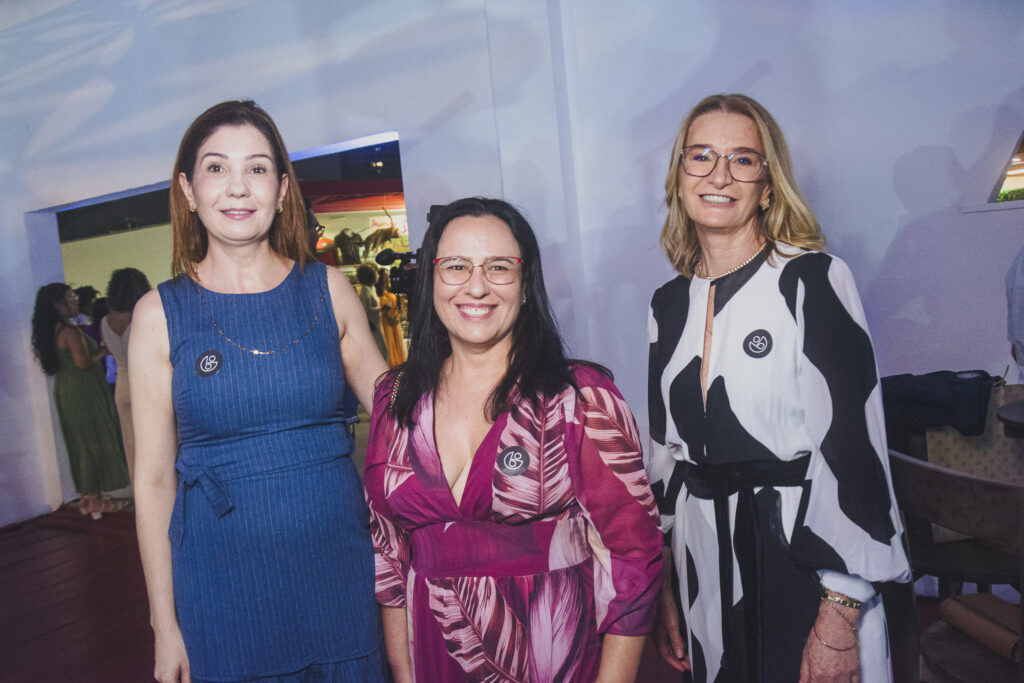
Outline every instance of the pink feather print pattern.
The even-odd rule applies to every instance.
[[[626,487],[630,494],[641,503],[651,518],[656,522],[660,521],[659,515],[643,464],[638,430],[631,412],[623,399],[605,388],[597,387],[584,387],[581,392],[584,417],[584,429],[587,436],[595,445],[604,463]]]
[[[388,606],[398,607],[403,606],[406,588],[406,574],[409,570],[409,544],[405,536],[405,532],[396,527],[389,519],[375,510],[372,501],[367,499],[370,516],[370,531],[374,549],[376,585],[375,591],[378,601]]]
[[[585,643],[588,626],[594,618],[589,609],[591,602],[579,568],[572,568],[535,577],[534,589],[529,595],[530,615],[530,645],[529,680],[535,683],[576,680],[582,666],[580,647]]]
[[[583,515],[559,520],[550,541],[548,552],[548,570],[556,570],[570,567],[587,559],[591,554],[591,547],[588,541],[589,519]]]
[[[422,484],[429,488],[449,487],[441,466],[440,457],[437,453],[434,432],[434,409],[432,397],[425,395],[420,400],[414,412],[413,418],[415,423],[409,431],[409,438],[412,452],[419,455],[413,466]]]
[[[528,635],[525,627],[498,590],[495,579],[490,577],[425,578],[428,591],[429,606],[443,633],[448,652],[460,665],[470,681],[492,683],[526,683],[528,672]]]
[[[413,473],[408,446],[408,431],[396,420],[386,420],[386,426],[387,432],[386,436],[387,458],[384,474],[384,493],[386,498],[390,497],[398,487],[408,479]]]
[[[570,387],[562,394],[549,400],[521,401],[509,415],[508,421],[500,437],[499,452],[510,445],[524,448],[530,455],[529,467],[521,474],[509,476],[496,469],[493,484],[493,513],[497,521],[519,521],[556,513],[572,503],[573,495],[564,440],[565,418],[562,406],[567,401],[572,401],[575,397],[570,395],[574,390]]]

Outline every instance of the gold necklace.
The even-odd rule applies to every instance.
[[[200,296],[202,306],[206,312],[210,321],[217,333],[224,337],[225,340],[240,350],[255,355],[271,355],[285,350],[291,346],[297,344],[311,332],[316,324],[323,307],[327,291],[327,284],[325,280],[322,290],[320,300],[312,322],[308,329],[301,335],[287,344],[277,349],[267,351],[246,347],[238,343],[226,335],[216,322],[210,310],[207,305],[203,292],[203,288],[193,281],[191,282],[196,286]]]
[[[694,274],[701,279],[714,280],[720,279],[737,271],[749,264],[762,252],[764,245],[760,245],[752,255],[739,265],[718,275],[712,276],[707,275],[705,269],[703,262],[703,257],[699,258],[694,270]]]

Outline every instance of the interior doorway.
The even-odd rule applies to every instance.
[[[42,264],[41,283],[61,278],[53,266],[61,264],[64,281],[74,287],[91,286],[104,294],[112,271],[130,266],[142,271],[153,286],[170,278],[171,246],[169,180],[27,213],[26,221],[30,234],[30,258]],[[314,212],[313,217],[325,229],[317,246],[317,258],[341,269],[354,282],[357,264],[339,254],[338,235],[358,243],[358,263],[372,263],[382,251],[409,252],[409,239],[397,132],[385,132],[290,154],[302,193]],[[76,497],[59,422],[51,400],[51,412],[62,501],[67,502]]]
[[[302,192],[324,230],[317,247],[319,259],[342,269],[354,281],[355,266],[364,261],[371,261],[381,250],[408,251],[409,243],[397,132],[387,132],[293,153],[290,158]],[[89,285],[104,293],[111,271],[128,266],[140,269],[154,285],[170,278],[171,232],[168,203],[170,180],[156,184],[127,190],[37,212],[54,214],[59,238],[65,281],[75,287]]]

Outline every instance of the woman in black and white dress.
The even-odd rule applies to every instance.
[[[782,131],[762,105],[743,95],[715,95],[700,102],[684,121],[674,144],[665,191],[669,212],[660,242],[680,275],[654,292],[650,321],[650,427],[653,440],[649,471],[676,569],[666,580],[654,640],[663,657],[696,680],[763,681],[883,681],[891,678],[882,603],[870,582],[910,579],[889,478],[881,398],[874,356],[858,294],[846,263],[823,252],[824,239],[813,215],[797,189]],[[682,615],[671,589],[677,579]]]

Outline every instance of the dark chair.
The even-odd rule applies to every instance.
[[[1005,436],[1003,425],[997,418],[997,411],[1008,401],[1024,397],[1024,385],[999,385],[992,388],[982,433],[967,435],[950,426],[929,428],[919,434],[912,432],[908,438],[908,450],[894,449],[933,464],[983,478],[1007,482],[1024,482],[1024,440]],[[1018,584],[1018,569],[1016,558],[993,552],[984,545],[952,542],[958,535],[911,518],[907,523],[911,545],[915,550],[915,560],[920,569],[917,575],[930,574],[937,577],[939,600],[962,593],[962,584],[966,581],[977,583],[979,592],[989,592],[991,584]]]
[[[920,656],[918,627],[913,583],[884,582],[875,584],[875,589],[882,597],[889,638],[894,683],[919,683]]]
[[[911,564],[915,576],[927,574],[980,583],[1014,583],[1019,589],[1024,574],[1024,486],[977,477],[915,459],[895,451],[890,451],[890,464],[896,499],[910,527],[916,522],[934,523],[970,536],[967,540],[935,544],[909,533]],[[940,621],[929,628],[921,638],[921,655],[934,673],[952,681],[973,681],[1024,680],[1024,661],[1019,665],[1012,664]],[[1024,612],[1020,625],[1024,633]]]

